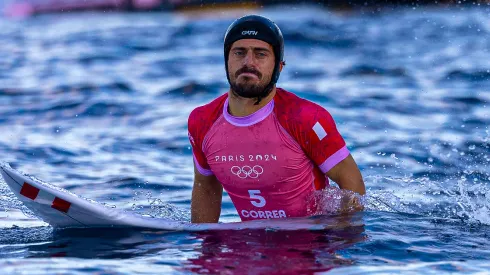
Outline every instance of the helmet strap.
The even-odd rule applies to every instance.
[[[271,80],[268,85],[264,88],[263,92],[258,96],[257,97],[257,101],[253,104],[255,105],[259,105],[263,98],[269,95],[273,88],[275,84],[272,80]]]

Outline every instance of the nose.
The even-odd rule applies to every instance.
[[[253,51],[247,51],[247,53],[245,57],[243,59],[243,64],[241,65],[248,66],[252,66],[256,65],[256,59],[253,53]]]

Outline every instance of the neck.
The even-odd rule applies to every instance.
[[[228,112],[232,115],[237,117],[241,117],[250,115],[257,111],[269,103],[274,97],[276,93],[276,87],[273,88],[269,95],[261,100],[259,104],[255,105],[257,98],[247,98],[241,97],[235,94],[230,90],[228,94],[229,106]]]

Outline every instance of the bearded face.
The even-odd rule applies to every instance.
[[[249,98],[266,97],[272,90],[265,91],[266,88],[271,80],[275,64],[274,61],[274,53],[271,45],[263,41],[254,39],[243,39],[237,41],[233,44],[229,53],[228,64],[228,70],[232,92],[241,97]]]
[[[265,90],[271,79],[271,77],[269,74],[265,79],[261,72],[253,68],[247,67],[243,67],[237,71],[233,77],[230,76],[231,84],[231,90],[239,96],[247,98],[254,98],[268,96],[263,94],[265,92],[269,92]],[[255,76],[250,78],[249,74],[253,74]]]

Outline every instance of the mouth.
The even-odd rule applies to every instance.
[[[241,76],[249,78],[255,78],[259,79],[259,76],[257,74],[249,72],[245,72],[238,75]]]
[[[239,77],[243,77],[247,79],[247,80],[251,79],[255,79],[259,80],[262,78],[262,74],[258,71],[254,69],[245,67],[243,68],[242,68],[236,72],[235,76],[238,80]]]

